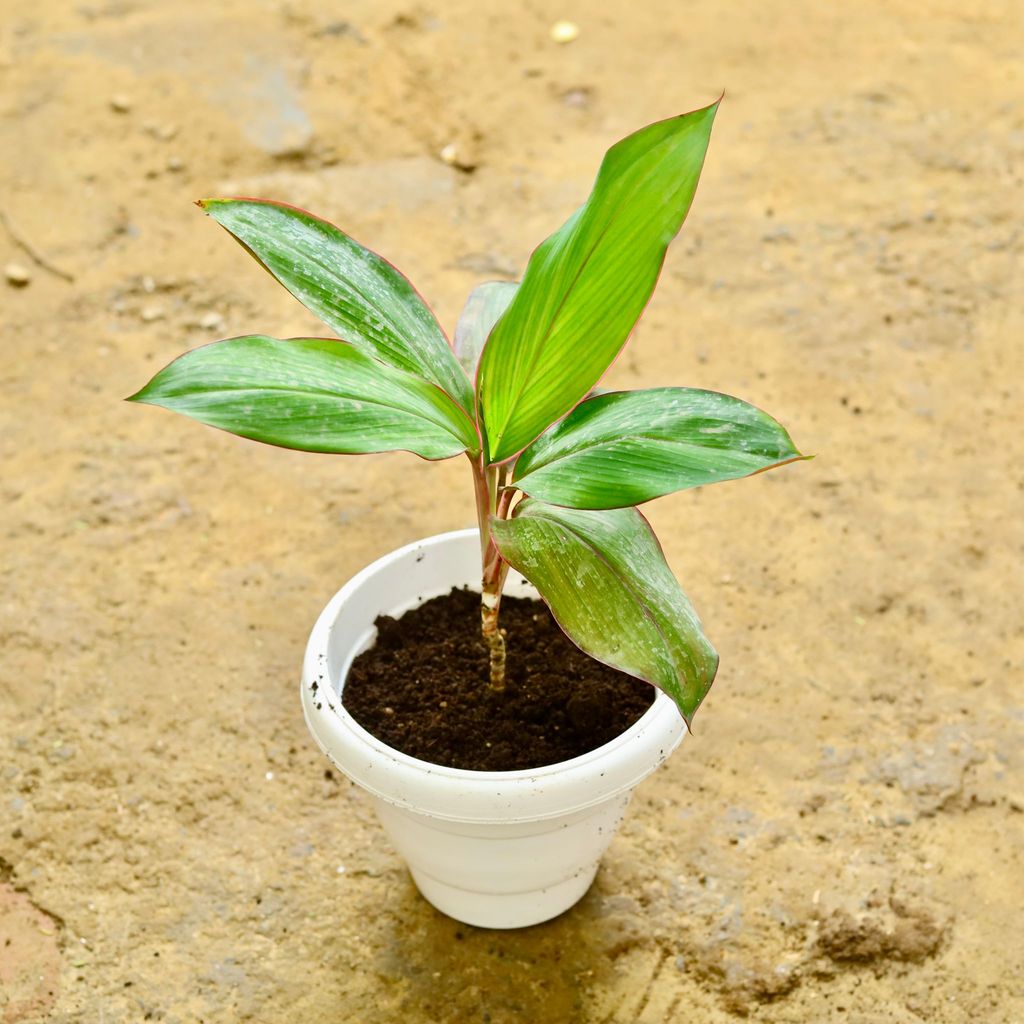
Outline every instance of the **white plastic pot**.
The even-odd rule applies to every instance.
[[[420,891],[437,909],[460,921],[481,927],[514,928],[542,922],[565,911],[584,895],[624,813],[633,789],[673,751],[685,734],[685,726],[673,702],[660,691],[653,705],[633,726],[603,746],[571,760],[530,770],[486,773],[439,766],[394,750],[359,725],[339,700],[352,660],[375,641],[375,617],[385,613],[395,616],[458,585],[480,586],[480,549],[477,530],[469,529],[435,536],[391,552],[360,572],[335,595],[315,623],[306,651],[301,688],[304,715],[315,740],[334,764],[374,797],[378,815],[396,850],[403,856]],[[515,596],[537,596],[528,581],[510,571],[505,592]]]

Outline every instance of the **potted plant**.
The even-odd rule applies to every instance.
[[[158,373],[132,400],[162,406],[244,437],[287,448],[339,454],[407,450],[431,461],[465,454],[471,467],[477,527],[426,539],[393,552],[361,572],[334,596],[316,623],[307,648],[301,690],[305,716],[316,741],[342,771],[374,795],[382,822],[425,896],[444,912],[472,924],[511,928],[544,920],[567,909],[585,892],[633,790],[679,743],[716,674],[718,658],[637,505],[680,489],[741,477],[803,458],[774,419],[738,398],[679,386],[610,394],[592,391],[626,341],[654,288],[669,243],[679,230],[694,196],[718,103],[644,128],[609,149],[587,202],[534,252],[520,283],[485,283],[472,292],[450,345],[431,312],[400,272],[334,226],[301,210],[262,199],[214,199],[198,203],[339,338],[243,336],[187,352]],[[595,672],[616,670],[624,688],[639,679],[657,688],[624,730],[558,761],[486,771],[414,756],[359,723],[347,704],[346,682],[384,623],[403,640],[402,613],[465,585],[480,591],[480,629],[457,639],[478,650],[480,669],[469,701],[482,724],[464,742],[482,750],[514,701],[513,670],[525,653],[506,643],[500,604],[534,589]],[[432,709],[444,708],[445,676],[460,656],[454,655],[435,676],[413,681]],[[395,676],[377,686],[385,718]],[[418,737],[431,723],[405,721],[405,736]]]

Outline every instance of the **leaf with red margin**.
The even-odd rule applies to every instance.
[[[254,334],[212,343],[180,356],[128,400],[160,406],[243,437],[286,448],[323,453],[352,454],[404,450],[430,460],[449,458],[467,450],[476,455],[479,441],[470,417],[443,390],[413,374],[388,366],[342,340],[305,338],[282,340]]]
[[[302,210],[267,200],[240,198],[200,200],[199,205],[215,220],[228,230],[290,293],[347,342],[384,363],[419,376],[439,386],[468,412],[473,410],[472,389],[436,319],[409,281],[391,264],[331,224]]]
[[[614,145],[605,156],[589,199],[565,224],[534,251],[514,299],[491,332],[480,361],[475,389],[491,462],[498,463],[515,455],[583,398],[604,373],[623,346],[653,292],[669,244],[680,229],[696,190],[718,104],[647,126]]]
[[[553,504],[585,509],[606,509],[628,507],[680,490],[743,477],[804,459],[783,427],[766,413],[739,398],[700,389],[668,387],[627,392],[612,392],[588,399],[535,440],[517,459],[513,479],[519,490]]]
[[[503,558],[534,585],[569,638],[586,653],[608,665],[658,686],[675,701],[688,724],[713,683],[718,664],[718,656],[702,631],[699,618],[666,563],[661,547],[644,517],[635,508],[598,511],[560,508],[529,498],[518,505],[511,520],[490,519],[491,534]]]

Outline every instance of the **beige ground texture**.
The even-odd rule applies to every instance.
[[[0,1],[0,380],[0,1022],[20,1022],[582,1022],[986,1022],[1024,1021],[1021,557],[1024,447],[1020,401],[1024,28],[1016,1],[795,2],[401,3]],[[433,466],[401,454],[348,460],[275,451],[121,400],[179,352],[217,337],[259,330],[283,336],[317,330],[311,318],[190,203],[203,195],[250,193],[308,206],[404,268],[449,328],[475,282],[519,275],[531,249],[584,198],[603,149],[643,123],[706,103],[727,89],[697,201],[642,325],[608,380],[624,388],[679,383],[733,392],[779,415],[815,462],[654,503],[650,514],[722,657],[722,671],[692,738],[642,787],[589,895],[561,920],[512,934],[461,927],[424,904],[378,829],[366,798],[326,767],[302,725],[296,682],[305,635],[323,603],[355,570],[401,543],[472,522],[470,480],[463,460]],[[559,18],[579,25],[575,42],[551,39]]]

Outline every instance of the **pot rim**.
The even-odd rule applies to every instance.
[[[322,750],[343,773],[374,795],[394,805],[445,820],[462,822],[507,821],[538,821],[592,807],[636,786],[665,760],[688,732],[674,702],[659,689],[650,708],[630,727],[606,743],[572,759],[534,768],[505,771],[480,771],[443,766],[408,755],[391,747],[360,725],[344,707],[339,692],[345,680],[327,680],[327,651],[332,629],[346,603],[357,596],[364,584],[392,564],[447,546],[469,542],[479,548],[479,533],[475,527],[435,535],[397,548],[363,568],[336,592],[316,620],[305,650],[301,691],[305,720]],[[394,607],[402,607],[402,600],[395,599]],[[311,687],[318,680],[318,692]]]

